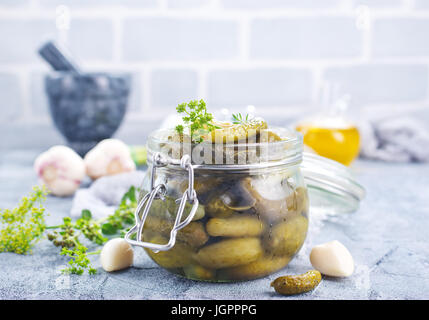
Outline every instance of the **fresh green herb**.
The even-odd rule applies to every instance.
[[[62,247],[61,255],[66,255],[72,258],[69,262],[70,266],[62,271],[74,274],[81,274],[87,269],[90,274],[96,273],[96,270],[92,268],[87,255],[96,253],[87,253],[88,248],[83,245],[79,238],[82,235],[88,240],[98,245],[102,245],[109,239],[104,236],[118,236],[123,237],[125,233],[134,222],[134,211],[137,205],[137,199],[136,194],[139,190],[132,186],[123,196],[118,207],[112,215],[98,220],[93,220],[90,210],[83,210],[81,217],[74,222],[68,217],[64,218],[62,225],[48,228],[52,229],[56,228],[60,230],[48,234],[48,238],[54,245]]]
[[[0,252],[14,252],[20,254],[25,254],[31,251],[31,249],[37,241],[41,238],[46,227],[45,216],[45,210],[42,205],[42,203],[46,198],[47,192],[46,188],[36,186],[28,197],[23,197],[17,207],[11,210],[9,209],[0,210]]]
[[[64,273],[70,273],[80,275],[82,275],[87,268],[89,274],[96,274],[97,270],[93,268],[88,257],[89,254],[98,254],[100,251],[90,253],[86,253],[88,249],[84,246],[78,244],[74,249],[68,249],[63,247],[60,254],[67,256],[71,258],[68,263],[70,267],[60,270]]]
[[[176,126],[176,130],[179,134],[183,134],[184,130],[184,126],[182,125],[178,125]]]
[[[212,114],[207,112],[206,103],[202,100],[191,100],[190,102],[186,103],[179,104],[176,109],[179,114],[183,114],[182,120],[185,125],[177,125],[175,129],[179,134],[183,134],[185,127],[189,128],[192,142],[200,143],[204,140],[203,136],[220,127],[215,126],[212,122],[213,118]]]
[[[91,220],[92,216],[91,212],[89,211],[91,210],[83,209],[81,215],[82,219],[90,221],[88,220]]]
[[[250,123],[251,119],[250,120],[248,113],[244,118],[241,113],[236,113],[238,114],[232,114],[233,121],[233,125],[234,124],[248,125]]]
[[[52,242],[55,246],[60,247],[72,248],[80,244],[78,238],[80,234],[75,232],[76,229],[70,217],[63,217],[63,224],[56,226],[51,226],[46,229],[60,229],[47,234],[48,240]]]
[[[82,210],[81,217],[74,222],[70,217],[63,217],[62,224],[54,226],[47,226],[45,220],[45,209],[41,204],[46,198],[47,192],[45,188],[36,186],[28,197],[23,197],[17,208],[11,210],[7,209],[0,209],[0,252],[11,252],[22,254],[29,252],[34,245],[48,231],[45,236],[56,246],[62,248],[61,254],[70,257],[69,266],[63,272],[81,275],[86,269],[90,275],[97,272],[91,265],[88,255],[97,254],[101,251],[88,252],[88,248],[83,244],[83,238],[97,245],[102,245],[108,240],[107,236],[115,235],[123,237],[134,222],[134,211],[137,205],[137,199],[136,194],[139,190],[132,186],[124,195],[120,204],[113,214],[103,219],[94,220],[89,210]]]
[[[99,222],[92,220],[88,220],[84,218],[81,218],[75,221],[75,227],[78,231],[79,229],[83,235],[89,240],[99,245],[101,245],[105,243],[108,239],[102,236],[101,232],[102,230]]]
[[[102,230],[103,234],[109,235],[113,235],[121,232],[126,226],[134,223],[134,212],[137,205],[137,200],[136,195],[137,189],[132,186],[124,195],[118,207],[113,214],[108,217],[106,222],[102,226]]]

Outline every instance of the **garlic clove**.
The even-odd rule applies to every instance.
[[[313,267],[323,274],[328,276],[337,277],[348,277],[353,273],[354,269],[354,264],[353,257],[345,246],[338,241],[336,240],[330,242],[315,246],[311,251],[310,256],[310,260]]]
[[[136,167],[131,155],[129,147],[121,141],[117,139],[105,139],[97,144],[96,146],[85,155],[84,160],[87,174],[93,179],[97,179],[103,176],[112,175],[136,170]]]
[[[51,148],[37,157],[34,162],[34,169],[42,183],[46,185],[51,194],[58,196],[68,196],[73,194],[79,187],[81,182],[85,176],[85,166],[82,158],[74,151],[68,147],[59,145]]]
[[[108,241],[104,246],[100,254],[100,258],[102,267],[105,271],[110,272],[119,270],[130,267],[132,264],[134,255],[133,250],[130,244],[125,240],[121,238],[116,238]]]

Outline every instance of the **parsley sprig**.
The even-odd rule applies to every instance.
[[[182,103],[178,105],[176,109],[179,114],[183,114],[182,118],[184,125],[177,125],[175,129],[179,134],[183,134],[185,127],[189,128],[192,142],[199,143],[203,142],[204,136],[211,132],[219,127],[212,123],[213,118],[212,114],[207,112],[206,103],[202,100],[192,100],[187,103]]]

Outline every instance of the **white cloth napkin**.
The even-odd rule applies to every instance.
[[[138,170],[138,171],[131,172],[109,176],[102,177],[93,182],[89,188],[83,188],[78,190],[75,194],[73,201],[71,212],[71,217],[76,218],[80,217],[83,209],[87,209],[91,211],[93,218],[98,219],[105,217],[113,213],[119,204],[124,194],[128,191],[131,186],[140,187],[146,172]]]
[[[429,128],[415,118],[407,117],[390,118],[371,123],[361,124],[359,128],[361,136],[361,147],[360,158],[379,160],[389,162],[425,162],[429,161]]]

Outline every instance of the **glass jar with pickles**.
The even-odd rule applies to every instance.
[[[141,206],[135,216],[141,224],[134,230],[137,234],[136,244],[142,244],[151,258],[162,267],[172,272],[195,280],[222,281],[250,280],[268,275],[286,266],[301,247],[306,237],[308,226],[308,199],[307,190],[299,167],[302,155],[302,137],[295,132],[279,128],[268,128],[265,122],[257,120],[252,128],[225,124],[212,132],[209,138],[198,144],[172,130],[155,131],[148,139],[149,170],[142,186]],[[174,238],[174,246],[169,244]]]
[[[296,131],[283,128],[271,128],[261,118],[241,123],[215,123],[214,130],[201,134],[197,143],[189,136],[176,130],[159,130],[151,134],[148,140],[148,171],[142,185],[142,190],[135,216],[136,224],[124,238],[132,244],[144,247],[148,255],[160,266],[175,274],[196,280],[219,282],[251,280],[269,275],[285,267],[299,251],[306,238],[309,222],[309,201],[307,188],[301,169],[303,140],[301,135]]]

